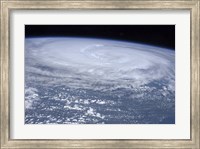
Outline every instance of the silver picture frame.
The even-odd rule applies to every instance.
[[[1,115],[0,119],[1,145],[1,149],[14,148],[191,148],[198,149],[200,146],[200,109],[199,98],[200,100],[200,82],[199,78],[200,76],[199,72],[200,66],[200,44],[199,40],[200,14],[199,10],[200,10],[199,0],[160,0],[135,1],[129,0],[94,0],[90,1],[86,0],[81,1],[77,0],[69,0],[71,1],[63,0],[26,0],[28,1],[20,0],[1,0],[0,6],[1,12],[1,45],[1,83]],[[190,63],[191,68],[190,73],[190,83],[191,87],[190,94],[190,119],[190,132],[191,136],[190,139],[152,139],[148,140],[140,139],[129,139],[131,140],[123,139],[118,140],[110,139],[97,140],[93,139],[87,140],[73,140],[64,139],[60,140],[56,139],[47,140],[39,139],[35,140],[25,139],[19,139],[15,140],[10,138],[10,84],[11,86],[10,77],[10,32],[10,16],[11,10],[61,10],[65,9],[82,10],[115,10],[119,9],[128,10],[189,10],[191,18],[190,39],[191,42],[190,47],[191,58]]]

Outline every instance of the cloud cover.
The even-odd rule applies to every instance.
[[[141,44],[119,41],[98,39],[82,38],[43,38],[25,38],[25,123],[30,124],[39,124],[56,123],[67,124],[110,123],[138,123],[142,124],[149,123],[174,123],[175,111],[175,52],[167,49]]]
[[[26,66],[26,73],[32,73],[47,77],[55,78],[57,79],[51,79],[53,84],[57,82],[65,84],[67,83],[70,87],[79,88],[86,88],[103,89],[101,85],[110,85],[110,89],[121,87],[124,88],[137,87],[151,82],[156,80],[165,79],[169,80],[169,85],[174,86],[175,74],[175,52],[171,50],[145,45],[134,43],[119,41],[84,38],[25,38],[26,60],[25,58]]]

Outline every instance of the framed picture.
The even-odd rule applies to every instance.
[[[199,127],[199,43],[199,1],[64,1],[17,1],[1,1],[1,136],[1,148],[127,148],[200,148],[199,137],[200,132]]]

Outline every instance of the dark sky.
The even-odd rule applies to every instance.
[[[113,39],[129,41],[143,43],[162,47],[169,48],[173,50],[175,49],[175,25],[25,25],[25,37],[47,37],[51,36],[68,37],[85,37],[98,38]]]

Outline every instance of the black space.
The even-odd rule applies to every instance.
[[[172,49],[173,51],[175,48],[175,25],[25,25],[25,37],[48,37],[52,36],[65,37],[85,37],[98,38],[113,39],[129,41],[147,44],[163,47]]]

